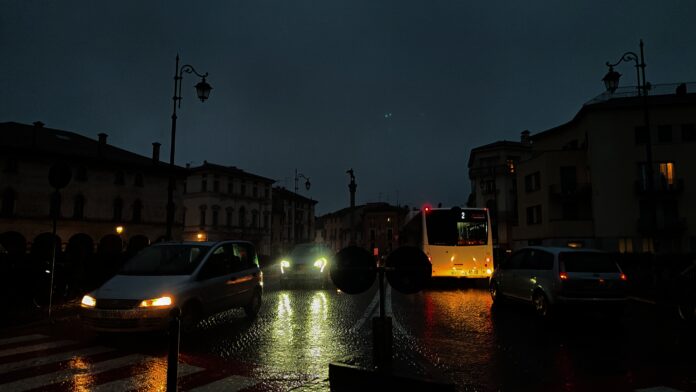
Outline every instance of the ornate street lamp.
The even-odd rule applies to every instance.
[[[642,98],[643,113],[644,117],[646,158],[646,169],[645,167],[647,201],[649,204],[647,221],[644,226],[656,231],[656,208],[653,166],[653,161],[650,130],[650,122],[648,100],[648,93],[652,86],[646,80],[645,71],[646,65],[644,59],[644,42],[640,40],[639,45],[640,51],[640,55],[630,51],[626,52],[615,63],[605,62],[609,68],[608,72],[603,79],[606,88],[609,93],[613,93],[618,87],[620,77],[621,75],[612,68],[624,62],[634,62],[636,70],[637,83],[636,85],[638,96]]]
[[[308,192],[311,186],[310,179],[303,174],[298,172],[295,168],[294,186],[294,190],[296,195],[298,194],[298,183],[300,178],[305,179],[305,187]],[[297,243],[298,235],[297,211],[297,200],[294,200],[293,217],[294,243]]]
[[[608,73],[604,76],[603,81],[605,85],[607,91],[613,94],[617,89],[619,84],[619,80],[621,76],[621,74],[613,70],[613,66],[610,66]]]
[[[203,102],[207,100],[213,87],[205,80],[209,73],[202,74],[198,73],[192,66],[187,64],[179,67],[179,56],[177,53],[174,81],[173,107],[171,132],[170,151],[170,174],[168,186],[167,215],[167,222],[165,240],[172,240],[172,229],[174,218],[173,192],[175,181],[175,148],[176,132],[177,108],[179,108],[182,99],[181,92],[181,85],[183,77],[183,73],[192,73],[201,78],[201,81],[195,86],[198,98]]]

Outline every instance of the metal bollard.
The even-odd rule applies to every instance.
[[[171,319],[168,330],[169,340],[168,362],[167,371],[167,379],[166,392],[175,392],[178,388],[177,384],[178,374],[178,363],[180,339],[180,318],[181,312],[179,308],[173,308],[170,313]]]
[[[378,371],[388,373],[391,371],[392,365],[392,348],[393,344],[392,327],[392,321],[391,317],[375,317],[372,319],[373,333],[373,359]]]
[[[385,273],[384,266],[378,266],[379,294],[380,299],[379,308],[380,312],[379,317],[372,318],[373,336],[373,360],[380,372],[390,372],[392,363],[392,348],[393,344],[392,327],[392,318],[386,316],[385,307]]]

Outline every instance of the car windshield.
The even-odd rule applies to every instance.
[[[327,258],[329,256],[329,252],[324,246],[313,244],[302,244],[295,247],[290,253],[289,257],[293,262],[298,263],[306,262],[307,263],[313,262],[317,259],[323,257]]]
[[[119,272],[123,275],[147,275],[151,276],[166,275],[188,275],[192,274],[210,248],[210,246],[198,245],[185,245],[180,245],[153,246],[145,249],[129,260]]]
[[[615,272],[619,273],[619,269],[616,263],[609,254],[594,252],[563,252],[558,256],[564,266],[566,272],[592,272],[596,273]]]

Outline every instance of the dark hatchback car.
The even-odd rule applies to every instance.
[[[490,279],[490,293],[495,304],[507,299],[512,299],[533,304],[538,315],[545,317],[550,315],[553,309],[570,305],[585,305],[611,311],[620,312],[627,300],[626,291],[626,276],[613,258],[611,254],[595,250],[554,247],[529,247],[518,250],[500,264]]]
[[[280,269],[281,273],[280,278],[281,287],[286,287],[292,283],[314,283],[325,287],[329,281],[329,267],[332,257],[332,251],[327,247],[321,244],[311,243],[297,244],[289,254],[282,258],[280,262]]]

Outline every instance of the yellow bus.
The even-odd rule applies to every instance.
[[[400,243],[404,245],[417,246],[427,255],[432,265],[432,277],[483,278],[489,278],[493,271],[493,245],[489,213],[487,209],[477,208],[433,208],[426,206],[420,210],[410,213],[400,235]]]

